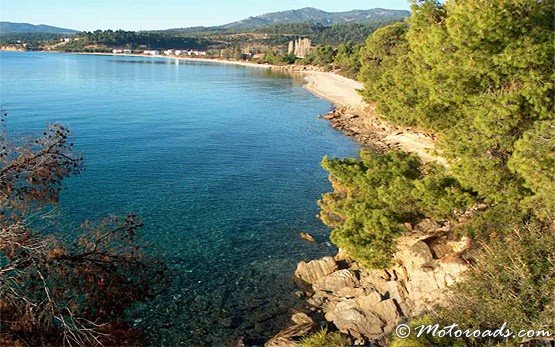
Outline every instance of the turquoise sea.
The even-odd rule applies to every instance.
[[[85,172],[65,181],[59,211],[64,224],[76,225],[112,214],[138,213],[146,223],[142,233],[150,251],[165,256],[171,270],[171,283],[155,301],[136,307],[128,318],[148,333],[151,345],[219,345],[231,343],[240,337],[251,343],[261,343],[288,322],[291,307],[296,303],[291,276],[298,261],[334,253],[334,248],[326,242],[329,232],[318,220],[316,200],[331,187],[319,163],[324,155],[339,157],[356,155],[358,145],[316,117],[329,110],[332,105],[306,91],[299,80],[262,69],[212,63],[189,62],[167,59],[39,53],[0,52],[0,105],[9,114],[6,123],[10,132],[24,135],[40,132],[48,123],[60,122],[70,127],[75,137],[75,147],[85,158]],[[300,239],[299,231],[311,232],[319,242],[313,245]]]

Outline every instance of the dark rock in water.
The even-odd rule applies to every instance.
[[[300,235],[301,238],[307,241],[312,242],[316,242],[314,238],[311,234],[305,232],[301,232]]]

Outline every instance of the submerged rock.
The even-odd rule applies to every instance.
[[[300,235],[301,238],[307,241],[312,242],[316,242],[314,238],[311,234],[305,232],[301,232]]]

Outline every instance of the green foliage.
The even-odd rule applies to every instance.
[[[525,181],[523,185],[531,191],[531,195],[525,197],[522,201],[522,206],[526,211],[530,211],[543,220],[547,220],[555,215],[555,123],[548,121],[540,121],[535,123],[533,128],[524,133],[520,139],[515,142],[513,154],[508,162],[510,169]]]
[[[286,64],[292,64],[295,62],[296,58],[294,54],[283,54],[279,52],[275,51],[272,51],[265,53],[261,60],[262,63],[275,64],[275,65]]]
[[[376,22],[365,24],[358,23],[340,24],[335,24],[331,26],[325,26],[321,24],[310,23],[306,22],[302,23],[285,23],[268,26],[255,29],[253,32],[274,35],[280,35],[287,36],[292,38],[300,36],[311,38],[315,45],[338,45],[347,42],[359,43],[363,41],[374,31],[378,28],[393,22],[391,21],[374,21]]]
[[[474,0],[414,1],[411,16],[407,23],[396,23],[377,30],[368,38],[360,52],[361,67],[359,77],[365,84],[364,98],[374,104],[384,117],[396,124],[414,126],[434,132],[438,138],[437,147],[448,162],[448,168],[426,167],[407,156],[362,154],[360,159],[324,160],[324,167],[329,171],[334,190],[320,201],[322,221],[333,228],[331,240],[366,266],[387,267],[396,236],[403,232],[402,222],[414,222],[426,217],[436,221],[453,218],[453,211],[472,204],[475,208],[456,224],[456,230],[469,235],[482,245],[475,267],[468,271],[467,279],[456,287],[445,309],[436,317],[439,323],[459,323],[467,328],[496,329],[506,321],[511,329],[554,329],[555,245],[555,135],[553,48],[555,40],[555,3],[551,1],[521,0],[494,1]],[[394,346],[450,346],[450,340],[410,339],[394,341]],[[469,340],[464,344],[480,346],[497,341]]]
[[[331,64],[334,62],[335,52],[334,48],[329,45],[322,45],[316,47],[310,51],[308,55],[302,61],[303,64],[319,65],[322,66]]]
[[[432,130],[440,135],[440,146],[445,156],[452,161],[451,174],[465,187],[474,191],[491,203],[521,204],[524,209],[542,208],[535,213],[544,219],[553,214],[553,204],[547,197],[553,193],[552,173],[548,166],[553,163],[546,159],[550,146],[545,146],[545,151],[532,156],[530,152],[535,142],[542,141],[538,133],[547,131],[553,121],[553,80],[552,57],[554,35],[552,18],[555,14],[553,3],[524,0],[485,3],[479,0],[463,1],[447,1],[443,4],[427,1],[414,5],[408,28],[400,22],[378,30],[369,37],[361,54],[362,67],[360,77],[365,83],[365,98],[377,103],[378,111],[395,123],[414,125]]]
[[[361,43],[376,29],[393,22],[394,21],[377,21],[372,23],[366,24],[353,23],[345,24],[336,24],[326,28],[311,36],[315,45],[339,45],[346,42]]]
[[[356,45],[350,42],[339,44],[339,46],[336,49],[334,60],[333,62],[335,66],[339,68],[342,75],[351,78],[356,78],[361,67],[360,60],[360,55],[359,55],[361,47],[360,45]]]
[[[143,46],[153,49],[168,49],[172,48],[195,49],[206,49],[209,41],[202,39],[180,35],[152,32],[137,32],[118,30],[115,31],[111,30],[97,30],[93,32],[85,32],[78,35],[78,39],[66,47],[70,50],[76,50],[81,46],[98,44],[110,47],[123,47],[136,48]]]
[[[333,192],[325,194],[319,202],[321,209],[320,217],[325,224],[333,228],[331,239],[335,244],[344,249],[353,257],[369,267],[384,267],[388,265],[394,248],[393,241],[403,230],[403,223],[408,222],[414,223],[424,218],[451,219],[455,210],[463,208],[473,202],[472,197],[461,189],[455,180],[445,175],[444,170],[438,166],[422,164],[415,156],[396,151],[391,151],[383,154],[361,152],[361,159],[332,159],[324,158],[322,165],[329,172],[334,188]]]
[[[305,337],[299,342],[299,347],[342,347],[351,345],[349,338],[339,332],[328,332],[327,329],[323,329],[318,332]]]
[[[404,125],[416,125],[420,117],[415,109],[415,107],[421,99],[420,92],[416,86],[411,72],[413,67],[407,56],[409,48],[406,38],[407,27],[406,23],[396,23],[377,30],[373,35],[369,36],[360,54],[361,67],[359,75],[359,79],[364,82],[365,87],[362,95],[369,103],[376,103],[377,109],[380,113],[396,123]]]
[[[31,33],[18,33],[0,34],[0,45],[16,44],[20,42],[29,44],[35,46],[43,42],[52,41],[56,41],[63,37],[69,36],[67,35],[52,33],[36,32]]]
[[[553,297],[555,285],[555,231],[552,226],[539,223],[530,223],[517,229],[507,230],[489,242],[482,245],[482,249],[476,258],[476,265],[466,273],[466,279],[455,286],[447,306],[439,310],[437,319],[443,322],[464,324],[464,328],[495,330],[506,322],[509,329],[516,331],[523,329],[546,330],[551,331],[555,330],[555,306],[553,306]],[[473,341],[475,345],[485,345],[485,341]]]

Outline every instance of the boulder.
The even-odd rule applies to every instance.
[[[357,338],[366,337],[375,338],[383,333],[383,328],[384,324],[378,315],[370,311],[363,311],[356,300],[346,300],[338,303],[334,308],[334,310],[326,313],[325,318],[329,321],[333,322],[338,329],[342,332],[347,333]]]
[[[398,309],[393,299],[388,299],[379,302],[371,307],[367,308],[378,315],[382,320],[382,321],[390,324],[394,324],[398,323],[401,319],[401,314]]]
[[[337,296],[338,297],[349,298],[358,297],[364,295],[364,289],[359,287],[354,288],[350,287],[344,287],[333,293],[333,295]]]
[[[294,314],[293,314],[291,318],[292,321],[296,324],[313,324],[314,322],[309,316],[302,312],[298,312]]]
[[[337,292],[342,289],[347,287],[350,288],[354,288],[358,286],[359,282],[355,275],[348,269],[339,270],[332,273],[319,279],[313,284],[313,288],[315,292],[319,291],[323,291],[328,293],[332,293]]]
[[[295,277],[309,284],[313,284],[321,278],[328,275],[337,270],[337,265],[332,257],[323,257],[325,258],[314,260],[307,262],[301,261],[298,265],[295,272]]]

